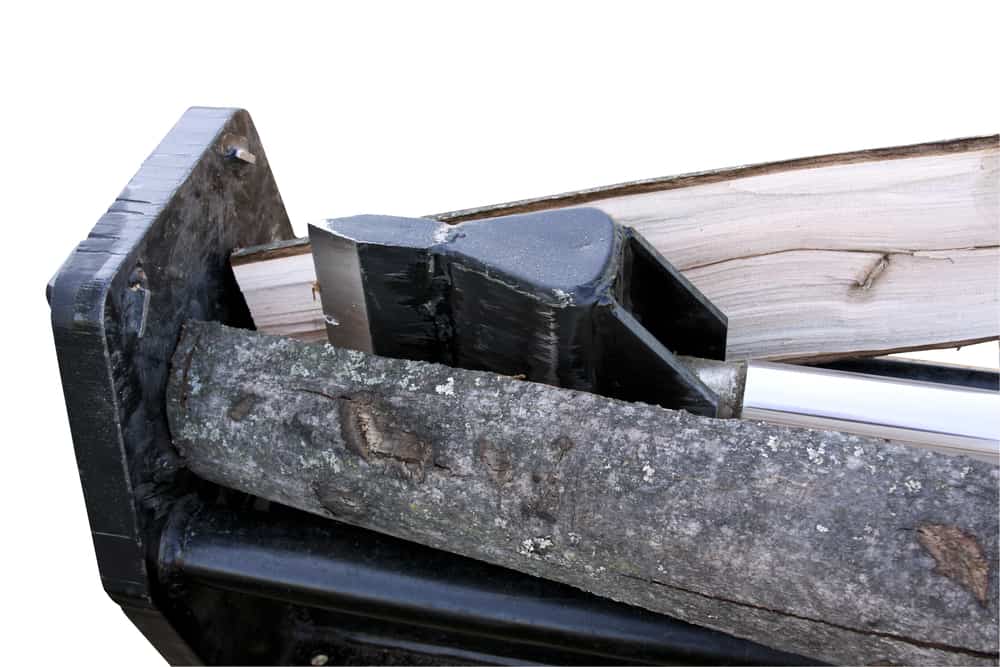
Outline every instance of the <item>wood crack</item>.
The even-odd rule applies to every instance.
[[[333,401],[337,401],[342,400],[349,401],[353,400],[351,396],[342,394],[336,395],[329,394],[323,391],[300,386],[291,387],[294,390],[321,396]]]
[[[191,346],[186,357],[182,375],[182,392],[180,398],[180,403],[182,408],[186,409],[188,401],[190,388],[189,377],[194,355],[201,339],[200,332],[196,337]]]
[[[887,259],[893,255],[899,255],[918,256],[923,253],[958,251],[969,251],[999,249],[1000,245],[995,244],[991,245],[978,245],[958,247],[942,248],[914,249],[887,250],[881,249],[851,249],[811,247],[791,248],[731,257],[699,264],[679,266],[683,272],[706,268],[730,262],[742,260],[760,258],[795,252],[832,252],[870,254],[877,254]]]
[[[602,200],[685,188],[792,171],[870,162],[997,150],[998,135],[987,136],[895,147],[856,151],[727,168],[640,180],[564,193],[425,216],[451,223],[570,206],[576,206]]]
[[[860,289],[866,291],[870,290],[876,280],[884,271],[889,266],[890,257],[890,253],[884,253],[857,283]]]
[[[868,636],[883,638],[898,641],[922,648],[945,651],[979,658],[995,660],[1000,657],[1000,652],[986,652],[953,645],[916,639],[892,633],[861,629],[836,623],[830,621],[799,615],[791,612],[709,594],[660,581],[654,578],[647,578],[616,571],[615,575],[644,583],[649,583],[706,599],[735,605],[798,620],[809,622]]]

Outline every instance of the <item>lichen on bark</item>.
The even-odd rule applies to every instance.
[[[190,323],[177,349],[168,397],[168,413],[175,442],[188,467],[208,480],[314,513],[572,585],[594,593],[821,660],[843,663],[996,664],[997,590],[986,586],[983,604],[980,571],[996,577],[998,470],[994,465],[840,433],[797,429],[740,420],[712,419],[489,374],[299,343],[210,324]],[[975,539],[975,552],[962,540],[943,525]]]

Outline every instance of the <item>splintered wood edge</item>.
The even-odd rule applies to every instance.
[[[268,244],[251,246],[234,250],[230,256],[230,261],[233,266],[311,253],[311,249],[308,237],[289,239]]]
[[[820,167],[970,152],[1000,147],[1000,135],[991,135],[864,150],[792,159],[633,181],[558,194],[424,216],[451,223],[511,214],[532,212],[555,207],[575,206],[604,199],[683,188],[754,176]]]
[[[970,152],[1000,147],[1000,135],[991,135],[814,156],[640,180],[534,198],[423,216],[449,223],[577,205],[604,199],[683,188],[766,174],[819,167]],[[232,266],[303,254],[311,252],[308,236],[291,240],[233,250],[231,257]]]
[[[960,348],[1000,340],[1000,335],[924,344],[854,352],[807,355],[775,355],[758,358],[764,360],[809,365],[853,358],[868,357],[879,357],[902,353],[956,348]],[[951,366],[964,369],[977,368],[981,367],[941,362],[922,362],[918,359],[907,359],[908,362],[923,363],[934,366]],[[728,361],[748,360],[739,357],[728,358]],[[996,371],[992,368],[983,367],[982,370]]]

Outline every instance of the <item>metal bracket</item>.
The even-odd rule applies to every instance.
[[[721,360],[725,356],[726,317],[634,230],[618,225],[599,209],[577,208],[466,222],[455,226],[423,218],[365,216],[331,220],[309,229],[330,343],[388,356],[436,362],[464,368],[491,371],[633,401],[642,401],[716,417],[719,399],[675,356],[679,354]]]
[[[248,113],[234,109],[191,108],[180,119],[53,278],[48,292],[55,343],[67,409],[102,581],[106,590],[170,663],[194,663],[199,659],[164,616],[154,593],[146,552],[158,542],[158,525],[174,499],[197,485],[178,465],[164,417],[164,394],[169,360],[183,322],[190,318],[213,319],[251,327],[252,320],[227,263],[233,248],[291,238],[292,231],[260,141]]]

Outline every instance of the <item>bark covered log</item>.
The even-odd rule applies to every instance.
[[[588,591],[813,658],[850,664],[995,664],[997,660],[998,467],[989,464],[838,433],[789,428],[747,421],[710,419],[499,376],[303,343],[210,324],[189,323],[175,354],[168,396],[168,414],[175,443],[190,469],[206,479],[304,510],[582,588]]]

